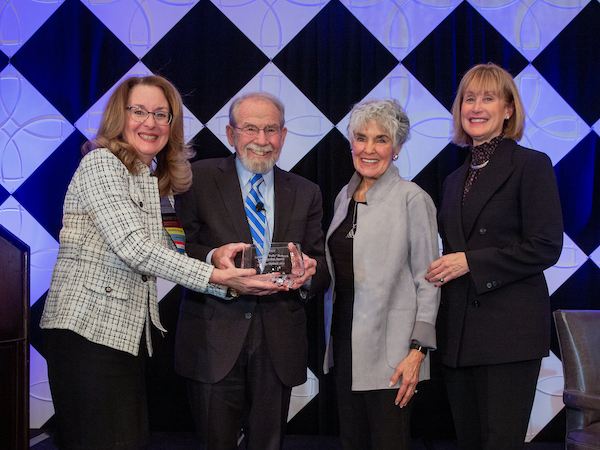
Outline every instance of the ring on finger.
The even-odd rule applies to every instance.
[[[439,281],[443,283],[444,281],[444,279],[441,275],[439,278]]]

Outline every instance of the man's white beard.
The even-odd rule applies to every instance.
[[[256,144],[250,143],[245,147],[243,152],[238,152],[238,156],[244,167],[248,170],[254,173],[264,174],[268,172],[273,168],[277,161],[273,156],[273,148],[271,144],[268,144],[264,146],[260,146]],[[270,153],[270,157],[267,159],[256,160],[246,155],[250,151],[260,154]]]

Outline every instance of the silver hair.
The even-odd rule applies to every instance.
[[[237,123],[236,117],[239,107],[243,101],[253,98],[260,99],[271,102],[279,111],[280,121],[279,125],[282,127],[285,125],[284,104],[275,96],[266,92],[258,91],[260,92],[254,92],[248,93],[234,99],[230,106],[229,113],[229,124],[236,127]]]
[[[409,136],[410,124],[407,114],[395,99],[369,99],[355,105],[352,109],[349,123],[347,131],[348,139],[353,142],[355,133],[366,127],[368,123],[374,120],[380,128],[390,133],[393,143],[395,149],[406,142]]]

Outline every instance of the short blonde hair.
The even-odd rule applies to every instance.
[[[476,65],[466,72],[461,81],[452,107],[453,127],[452,142],[460,146],[469,146],[473,144],[473,139],[463,130],[461,119],[461,109],[464,96],[467,89],[475,92],[484,91],[496,92],[509,105],[513,106],[514,111],[509,120],[505,120],[503,130],[505,137],[518,141],[522,138],[524,129],[525,113],[517,88],[512,76],[508,72],[492,62]]]
[[[159,191],[161,196],[182,193],[188,190],[192,181],[192,175],[189,160],[194,154],[185,143],[183,124],[183,105],[181,96],[173,84],[161,76],[152,75],[144,77],[130,77],[123,81],[115,90],[109,99],[101,120],[97,136],[91,141],[84,144],[82,148],[82,153],[86,153],[93,149],[102,147],[108,149],[119,158],[132,174],[137,173],[136,161],[138,157],[135,148],[124,140],[123,133],[130,114],[127,110],[130,94],[135,86],[155,86],[162,89],[169,105],[169,111],[172,115],[167,144],[156,156],[157,165],[155,173],[159,180]]]

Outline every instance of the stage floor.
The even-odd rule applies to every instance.
[[[291,435],[286,437],[284,446],[284,450],[341,450],[341,445],[338,437],[332,436],[303,436]],[[146,450],[187,450],[196,448],[197,444],[193,433],[152,433],[152,442]],[[428,441],[425,439],[414,439],[412,442],[412,450],[459,450],[455,441]],[[30,449],[35,450],[56,450],[57,448],[52,442],[52,435],[43,431],[38,434],[34,433],[30,443]],[[545,443],[531,443],[525,444],[525,450],[563,450],[565,444],[561,442]]]

